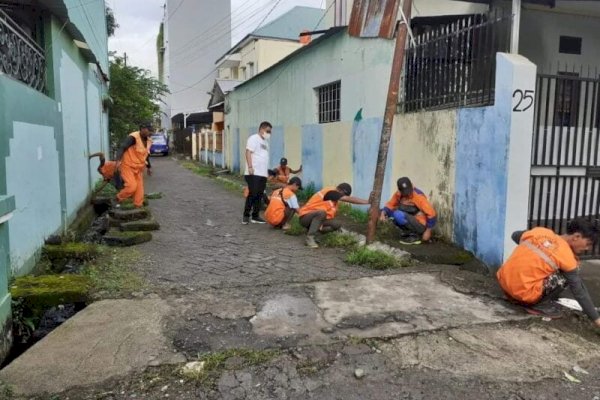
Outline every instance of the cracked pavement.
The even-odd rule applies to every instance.
[[[171,158],[153,160],[155,175],[147,181],[147,192],[161,191],[164,198],[151,201],[152,213],[162,226],[152,241],[138,247],[144,256],[134,268],[150,283],[152,290],[140,299],[119,303],[120,311],[107,326],[85,320],[85,310],[26,353],[30,360],[59,358],[51,370],[52,384],[44,384],[45,370],[40,366],[37,383],[19,386],[17,392],[33,398],[41,393],[63,392],[59,399],[355,399],[579,399],[600,400],[599,368],[600,338],[583,317],[573,314],[562,320],[547,322],[532,318],[503,301],[492,278],[461,270],[456,266],[416,264],[396,271],[373,271],[344,263],[344,249],[307,249],[301,237],[290,237],[262,225],[241,226],[242,197],[213,180],[187,171]],[[78,331],[80,320],[95,328],[86,332],[90,343],[114,336],[115,331],[128,338],[105,363],[114,367],[114,360],[136,360],[116,368],[87,369],[88,378],[75,380],[67,374],[80,356],[92,361],[95,356],[80,336],[81,355],[74,346],[60,354],[53,352],[53,342],[66,337],[65,330]],[[277,350],[278,356],[261,364],[249,365],[237,357],[228,358],[209,383],[183,379],[177,372],[182,363],[232,349]],[[153,302],[153,316],[138,325],[130,324],[131,312],[142,309],[137,302]],[[29,371],[32,361],[11,364],[12,371],[0,373],[0,380]],[[130,346],[130,331],[140,329],[153,333],[150,340]],[[117,305],[109,299],[91,307],[98,315],[104,307],[107,313]],[[582,383],[567,382],[563,372],[569,371]],[[570,371],[575,364],[587,370],[589,375]],[[355,376],[356,369],[364,371],[364,378]],[[143,348],[147,357],[134,357]]]

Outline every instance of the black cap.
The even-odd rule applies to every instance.
[[[344,193],[346,196],[350,196],[352,192],[352,188],[350,184],[346,183],[342,183],[337,186],[337,189]]]
[[[408,177],[402,177],[398,179],[397,184],[398,189],[403,196],[409,196],[413,191],[413,187],[412,183]]]
[[[293,177],[289,180],[288,184],[291,185],[296,184],[299,188],[299,190],[303,190],[302,182],[300,178],[298,177]]]
[[[284,157],[280,159],[280,164],[283,165],[287,165],[288,163],[288,162],[287,158]]]
[[[139,128],[141,129],[146,128],[150,130],[151,131],[155,130],[154,129],[152,122],[148,121],[143,121],[145,122],[140,123]]]

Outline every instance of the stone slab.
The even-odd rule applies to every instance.
[[[340,281],[320,282],[315,284],[315,300],[318,307],[322,310],[325,321],[348,334],[364,337],[387,337],[437,329],[524,319],[526,315],[508,307],[496,300],[478,298],[456,292],[450,287],[442,283],[436,274],[413,273],[406,274]]]
[[[109,246],[116,247],[127,247],[136,245],[151,241],[152,239],[152,234],[149,232],[123,232],[116,230],[111,230],[103,237],[104,243]]]
[[[130,221],[143,220],[149,218],[150,214],[148,209],[143,208],[138,209],[124,210],[114,209],[110,214],[112,218],[124,221]]]
[[[46,393],[58,393],[75,386],[83,386],[96,384],[117,376],[124,376],[135,371],[140,371],[152,364],[166,364],[186,361],[180,354],[175,354],[163,332],[163,319],[172,309],[161,299],[146,299],[144,300],[106,300],[95,303],[86,308],[67,321],[10,364],[0,372],[0,380],[12,386],[16,394],[28,396]]]
[[[130,232],[133,231],[155,231],[160,229],[160,226],[158,222],[152,219],[146,219],[148,220],[143,220],[127,222],[120,223],[120,230]]]

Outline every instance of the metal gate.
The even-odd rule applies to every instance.
[[[536,89],[537,96],[535,109],[529,214],[529,227],[544,226],[561,233],[565,233],[567,222],[571,219],[584,216],[594,220],[600,218],[600,171],[599,136],[600,114],[599,110],[600,96],[600,78],[581,78],[578,73],[564,72],[557,75],[538,75]],[[585,257],[600,257],[600,244],[596,244],[595,248]]]

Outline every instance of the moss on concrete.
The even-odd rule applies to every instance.
[[[101,247],[101,255],[97,258],[87,263],[83,269],[82,274],[89,278],[91,286],[91,296],[94,300],[108,298],[117,298],[128,297],[135,292],[139,292],[144,289],[145,285],[144,281],[139,275],[134,272],[133,265],[140,259],[141,255],[136,249],[111,248]]]
[[[40,309],[45,309],[63,304],[80,303],[87,302],[89,298],[90,284],[90,279],[84,276],[67,274],[69,275],[46,275],[34,276],[30,275],[17,278],[12,284],[10,289],[12,298],[16,300],[22,299],[24,305],[33,310]]]
[[[322,245],[325,247],[355,247],[358,243],[357,239],[353,235],[347,234],[337,232],[327,233],[329,234],[324,235],[320,243]]]
[[[113,229],[108,232],[104,237],[104,241],[106,245],[113,247],[126,247],[135,245],[147,242],[152,240],[152,234],[149,232],[142,232],[136,231],[126,232],[120,231]]]
[[[366,247],[359,247],[349,253],[345,260],[348,264],[357,265],[376,270],[382,270],[405,267],[408,264],[391,255],[379,250],[373,250]]]
[[[114,210],[109,214],[112,218],[123,221],[130,221],[141,220],[149,218],[150,214],[149,210],[146,208],[140,208],[136,209],[129,210],[121,209]]]
[[[98,247],[93,244],[74,242],[57,245],[45,245],[43,248],[43,255],[52,261],[59,260],[74,259],[84,261],[92,259],[98,255]]]
[[[152,219],[142,220],[137,221],[125,222],[120,224],[120,229],[123,231],[155,231],[160,229],[160,226],[158,222]]]

